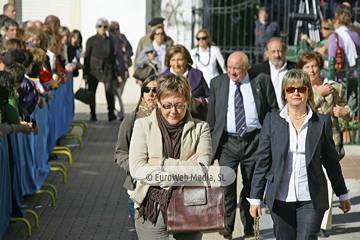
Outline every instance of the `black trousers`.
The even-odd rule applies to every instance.
[[[105,84],[104,82],[105,88],[106,98],[108,106],[108,111],[109,113],[113,113],[115,108],[115,99],[111,86],[111,82],[106,82]],[[89,90],[93,92],[95,96],[99,82],[95,77],[89,76],[88,82],[89,88]],[[95,115],[96,113],[96,100],[94,106],[90,106],[91,114],[91,115]]]
[[[229,167],[234,170],[237,176],[238,167],[240,163],[240,166],[243,184],[243,188],[240,194],[240,218],[246,232],[253,231],[253,225],[254,221],[249,212],[250,204],[246,199],[250,194],[251,182],[255,165],[255,155],[259,142],[259,136],[260,130],[258,129],[248,133],[247,133],[242,137],[237,136],[234,134],[223,133],[220,143],[219,165]],[[237,185],[236,180],[233,183],[227,186],[223,186],[225,197],[226,224],[233,232],[235,220],[237,203]]]
[[[274,234],[277,240],[314,240],[318,239],[318,234],[320,230],[321,223],[323,218],[324,212],[316,212],[311,201],[286,202],[275,200],[271,214],[274,224]]]

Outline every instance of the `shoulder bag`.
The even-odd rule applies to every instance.
[[[344,67],[345,62],[345,58],[343,49],[339,46],[338,34],[336,33],[334,33],[335,35],[336,48],[335,65],[335,69],[343,69]]]
[[[91,106],[94,106],[95,104],[95,96],[93,92],[88,89],[88,85],[86,80],[83,80],[80,82],[80,86],[79,88],[76,92],[75,95],[75,99],[76,99],[82,102]],[[83,81],[85,81],[85,87],[83,88],[82,89],[81,85]]]
[[[212,232],[219,232],[225,229],[225,217],[224,194],[224,190],[220,187],[211,187],[206,167],[202,165],[203,172],[207,176],[206,187],[186,187],[182,186],[179,190],[173,190],[170,202],[167,211],[167,230],[169,233],[182,232],[201,232],[205,233]]]
[[[158,74],[157,72],[156,65],[154,63],[150,62],[146,67],[142,68],[137,68],[134,73],[133,76],[133,77],[142,81],[145,81],[149,76]]]

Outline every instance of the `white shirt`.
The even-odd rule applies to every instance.
[[[197,68],[203,72],[204,79],[205,79],[207,83],[209,88],[210,88],[210,80],[219,75],[219,73],[217,67],[217,61],[215,53],[213,49],[208,47],[204,52],[199,46],[198,48],[195,57],[196,64]],[[209,58],[209,54],[210,56],[210,61]]]
[[[259,123],[256,105],[254,98],[250,81],[248,73],[245,78],[242,82],[240,86],[241,94],[242,92],[245,113],[246,125],[246,132],[250,132],[256,129],[261,129],[261,124]],[[225,127],[225,131],[232,133],[236,133],[235,118],[234,100],[235,96],[236,87],[236,83],[229,78],[229,93],[227,111],[227,123]]]
[[[288,114],[287,104],[280,113],[280,117],[284,118],[288,122],[289,130],[289,146],[287,155],[285,160],[285,164],[278,190],[276,197],[277,200],[288,202],[305,201],[311,200],[308,183],[306,162],[305,155],[305,147],[306,139],[308,128],[308,121],[311,117],[313,113],[310,107],[308,107],[308,114],[303,123],[297,134],[296,130],[292,123],[289,115]]]
[[[270,66],[271,80],[272,81],[276,96],[277,102],[280,110],[281,108],[282,110],[283,106],[281,98],[282,88],[282,81],[284,76],[288,70],[287,68],[287,64],[286,60],[285,62],[281,69],[278,70],[273,64],[269,61]]]

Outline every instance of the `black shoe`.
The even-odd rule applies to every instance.
[[[254,237],[254,230],[250,229],[246,229],[245,231],[244,229],[244,236],[243,237],[245,238]]]
[[[326,231],[327,230],[321,229],[320,230],[318,236],[324,238],[326,238],[330,236]]]
[[[232,232],[228,226],[225,226],[225,229],[219,232],[220,235],[223,235],[224,239],[232,239]]]
[[[117,118],[115,114],[113,113],[109,113],[108,116],[108,120],[111,121],[118,119]]]
[[[97,119],[96,115],[91,115],[90,120],[93,121],[97,121]]]

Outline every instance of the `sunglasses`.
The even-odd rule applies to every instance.
[[[297,90],[300,93],[306,93],[308,91],[308,87],[306,86],[301,86],[299,87],[285,87],[285,91],[288,93],[293,93]]]
[[[118,28],[114,28],[116,29],[112,29],[111,32],[118,31],[120,29]]]
[[[178,104],[174,105],[170,104],[161,104],[163,108],[168,110],[169,109],[173,109],[171,108],[175,107],[175,109],[182,109],[186,108],[186,104]]]
[[[156,94],[156,87],[143,87],[143,92],[148,93],[152,90],[154,94],[155,92]]]
[[[322,29],[327,30],[333,30],[333,28],[322,27]]]
[[[196,37],[197,41],[204,40],[204,41],[208,39],[210,37],[197,37],[197,39]]]
[[[99,25],[96,27],[101,28],[107,29],[109,27],[105,25]]]
[[[165,36],[165,33],[156,32],[155,35],[160,35]]]

